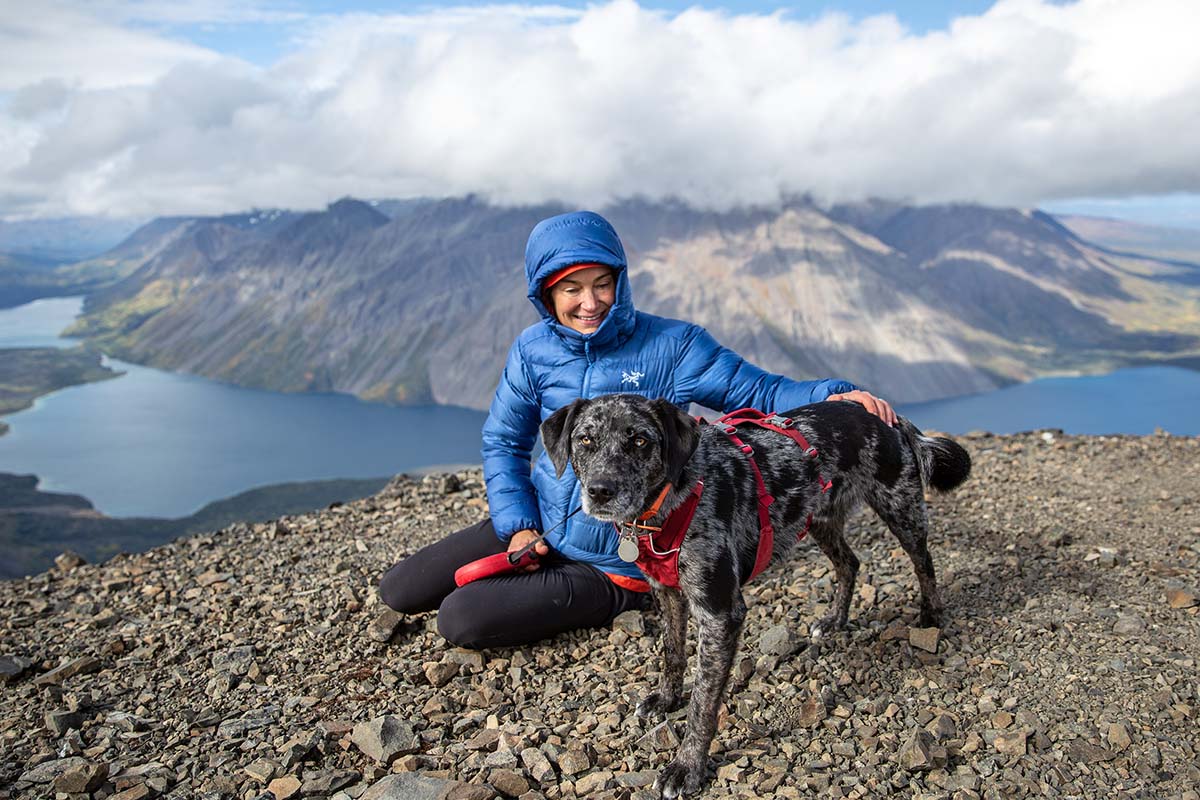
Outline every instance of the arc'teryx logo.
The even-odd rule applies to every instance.
[[[622,385],[628,383],[632,384],[635,388],[640,388],[640,379],[645,377],[645,373],[640,371],[628,371],[622,370]]]

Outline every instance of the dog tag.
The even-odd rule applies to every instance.
[[[639,549],[635,541],[629,538],[622,538],[618,547],[618,556],[624,561],[630,563],[636,562],[639,556]]]

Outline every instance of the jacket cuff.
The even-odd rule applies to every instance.
[[[541,528],[539,523],[527,518],[520,518],[513,520],[507,520],[503,524],[493,519],[493,527],[499,540],[503,542],[508,542],[517,531],[528,529],[537,531]]]

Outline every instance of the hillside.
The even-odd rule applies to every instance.
[[[117,220],[95,217],[16,221],[0,221],[0,309],[14,307],[37,299],[83,294],[118,276],[105,269],[99,274],[81,276],[64,266],[117,247],[137,229],[140,223],[134,220]]]
[[[120,797],[486,798],[644,800],[682,725],[639,721],[632,709],[659,671],[654,614],[624,616],[611,628],[573,633],[536,646],[473,653],[446,647],[431,615],[405,620],[381,612],[374,584],[392,562],[485,513],[478,470],[451,477],[394,480],[381,494],[332,510],[200,535],[98,565],[63,564],[48,573],[0,585],[0,787],[7,798],[43,798],[87,786]],[[774,565],[747,589],[750,610],[733,686],[714,746],[706,797],[772,798],[837,797],[1195,797],[1200,774],[1197,744],[1200,558],[1200,438],[1078,437],[1040,433],[963,438],[976,464],[972,479],[956,493],[931,500],[931,546],[949,617],[933,642],[913,634],[912,573],[906,558],[874,518],[853,519],[847,535],[863,562],[849,630],[819,649],[803,647],[806,631],[830,597],[832,579],[826,560],[806,542],[786,565]],[[368,730],[390,715],[381,741]]]
[[[1200,230],[1183,228],[1160,227],[1101,217],[1070,215],[1060,215],[1056,218],[1066,227],[1082,239],[1119,253],[1133,253],[1170,261],[1178,261],[1200,266]]]
[[[80,346],[73,348],[20,348],[0,349],[0,416],[11,414],[29,407],[38,397],[66,387],[117,377],[122,374],[102,364],[100,354]],[[8,425],[0,420],[0,436],[7,432]]]
[[[916,207],[879,201],[824,209],[797,199],[778,208],[705,213],[677,204],[628,201],[604,210],[626,242],[636,303],[640,309],[702,323],[721,341],[766,368],[798,377],[841,376],[905,403],[980,391],[1050,373],[1111,370],[1117,366],[1200,354],[1200,269],[1110,252],[1089,244],[1045,214],[959,205]],[[488,404],[509,344],[536,317],[525,297],[522,257],[526,235],[536,221],[564,209],[553,206],[498,208],[472,198],[383,204],[393,217],[349,197],[318,213],[260,212],[244,216],[156,220],[110,254],[77,267],[79,279],[115,269],[123,279],[91,295],[73,335],[85,336],[119,358],[250,386],[287,391],[338,391],[388,403],[438,402],[482,408]]]
[[[39,262],[60,263],[72,262],[101,253],[117,245],[134,231],[143,221],[134,219],[116,219],[101,217],[70,217],[66,218],[11,221],[0,220],[0,252],[27,257]]]

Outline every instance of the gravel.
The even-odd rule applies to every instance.
[[[384,610],[373,586],[395,560],[487,513],[479,470],[416,479],[400,476],[376,497],[270,523],[235,526],[94,566],[67,556],[47,573],[0,585],[0,798],[133,798],[486,798],[644,800],[683,732],[682,711],[664,720],[639,720],[633,709],[659,678],[656,615],[625,615],[611,628],[570,633],[538,646],[475,652],[453,649],[437,635],[432,614],[408,619]],[[911,566],[894,540],[872,516],[853,519],[849,537],[863,562],[849,629],[817,647],[807,645],[808,625],[826,611],[834,579],[826,559],[805,542],[788,565],[771,567],[746,590],[750,611],[710,763],[707,797],[1122,798],[1199,798],[1197,654],[1200,650],[1200,439],[1179,437],[1078,437],[1042,431],[1003,437],[976,434],[961,438],[975,460],[975,476],[955,494],[931,498],[932,548],[948,614],[942,629],[917,629]]]

